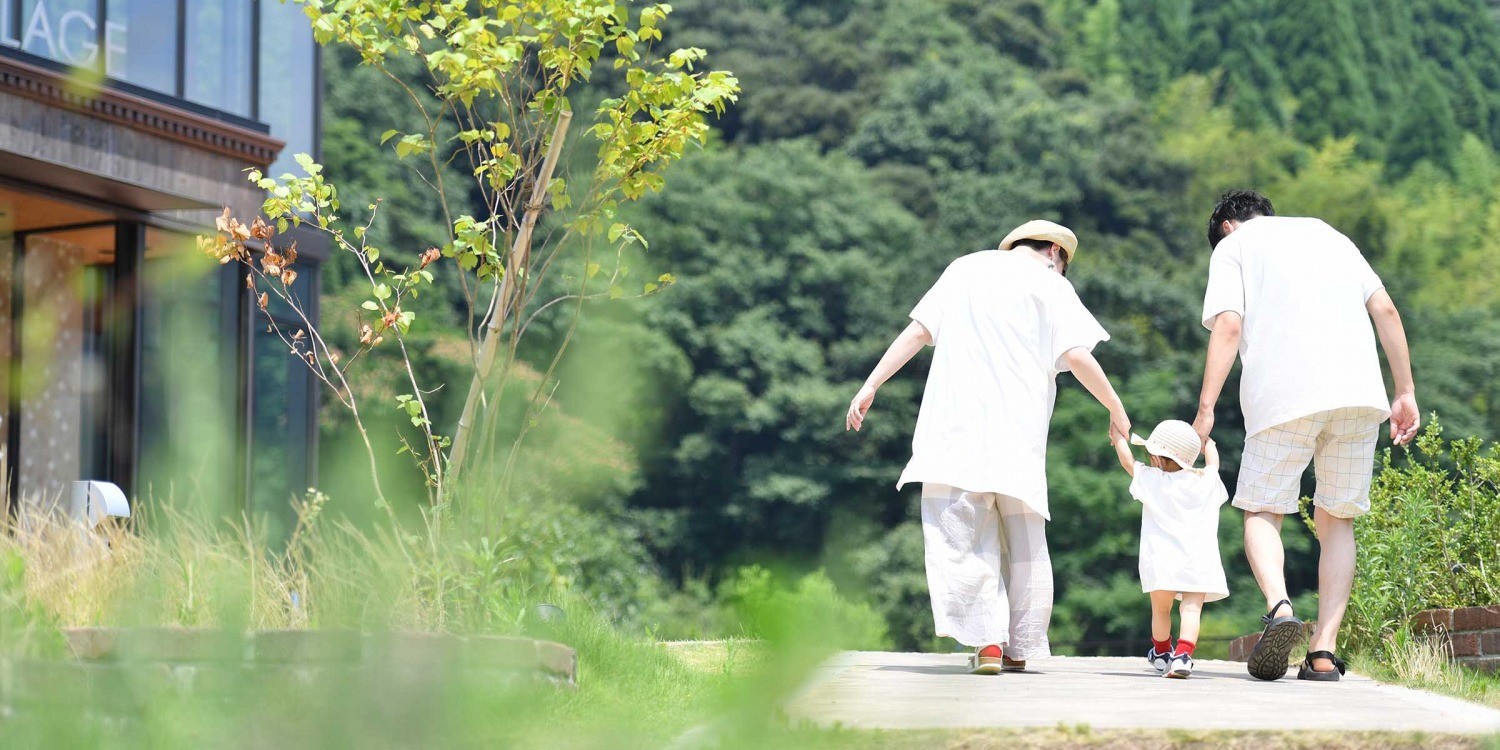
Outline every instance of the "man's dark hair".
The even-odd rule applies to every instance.
[[[1236,221],[1243,222],[1259,216],[1274,216],[1275,212],[1270,200],[1254,190],[1232,190],[1222,195],[1212,213],[1208,223],[1208,238],[1211,248],[1215,248],[1225,235],[1221,225],[1226,221]]]

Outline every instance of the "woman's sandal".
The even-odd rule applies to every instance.
[[[969,656],[969,673],[977,675],[995,675],[1000,674],[1003,668],[1003,650],[997,645],[989,645],[978,649]]]
[[[1299,643],[1304,634],[1303,622],[1294,616],[1276,617],[1275,613],[1284,606],[1290,609],[1291,601],[1284,599],[1274,605],[1268,613],[1262,617],[1265,628],[1260,639],[1255,645],[1247,661],[1247,669],[1252,676],[1262,680],[1275,680],[1284,676],[1287,670],[1292,649]]]
[[[1301,680],[1334,682],[1339,681],[1342,675],[1346,672],[1347,666],[1344,661],[1331,652],[1327,651],[1316,651],[1308,653],[1299,670],[1297,679]],[[1313,659],[1329,659],[1336,669],[1324,672],[1314,669],[1312,665]]]

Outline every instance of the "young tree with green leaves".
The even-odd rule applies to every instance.
[[[341,354],[301,315],[304,327],[281,337],[349,409],[365,441],[379,494],[379,466],[347,377],[360,359],[381,345],[398,347],[410,392],[397,396],[397,405],[421,432],[421,444],[404,444],[426,474],[434,502],[443,500],[468,463],[495,446],[497,406],[513,371],[526,320],[539,309],[566,302],[578,307],[588,299],[649,295],[674,280],[667,274],[627,294],[622,252],[646,241],[634,228],[615,219],[620,206],[664,186],[663,170],[709,134],[708,116],[720,114],[737,97],[738,83],[729,72],[696,70],[707,53],[699,48],[657,51],[670,4],[647,5],[634,12],[630,0],[492,0],[406,3],[375,0],[295,0],[304,6],[319,44],[343,44],[404,91],[419,126],[385,131],[382,139],[436,196],[447,229],[410,265],[386,264],[380,241],[369,232],[380,199],[369,204],[370,222],[351,226],[341,211],[340,193],[310,158],[298,156],[306,175],[267,176],[253,170],[249,178],[268,193],[262,209],[279,232],[303,223],[325,233],[337,251],[353,257],[367,287],[357,352]],[[425,383],[406,348],[418,296],[444,271],[461,275],[473,368],[462,414],[451,436],[435,427],[427,399],[441,383]],[[251,267],[247,279],[265,308],[271,293],[301,311],[289,288],[296,249],[275,249],[271,225],[224,218],[208,250],[224,261],[237,260]],[[597,147],[595,165],[581,180],[564,174],[569,138],[589,137]],[[586,83],[612,90],[575,134],[570,93]],[[578,282],[564,295],[542,300],[543,280],[557,268],[571,264]],[[548,402],[542,386],[530,394],[518,436]],[[420,62],[420,84],[396,70],[408,59]],[[466,184],[452,184],[451,164],[461,164]],[[267,251],[253,255],[244,243],[263,241]],[[508,468],[517,455],[514,444],[505,460]],[[549,206],[559,216],[542,224]]]

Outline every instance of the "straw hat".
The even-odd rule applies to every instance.
[[[1070,229],[1054,222],[1043,220],[1031,220],[1017,227],[1006,236],[999,246],[999,250],[1010,250],[1017,241],[1028,239],[1039,239],[1057,244],[1063,249],[1066,261],[1071,263],[1076,252],[1077,244],[1077,237]]]
[[[1184,469],[1192,468],[1198,457],[1201,449],[1201,440],[1191,425],[1179,420],[1167,420],[1159,423],[1146,440],[1132,433],[1131,444],[1144,446],[1150,454],[1171,459]]]

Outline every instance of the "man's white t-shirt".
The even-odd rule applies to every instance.
[[[1214,601],[1227,597],[1229,593],[1218,547],[1219,508],[1228,500],[1228,493],[1217,472],[1203,469],[1188,469],[1169,473],[1137,461],[1129,491],[1143,506],[1142,524],[1138,566],[1143,592],[1168,591],[1208,594],[1204,601]]]
[[[939,482],[973,492],[993,492],[1014,497],[1050,520],[1045,471],[1046,441],[1056,393],[1055,376],[1067,367],[1061,356],[1073,348],[1089,349],[1109,338],[1065,278],[1024,254],[1032,251],[986,250],[954,260],[910,314],[931,333],[935,349],[913,439],[913,455],[898,481],[898,488],[909,482]]]
[[[1295,217],[1259,217],[1247,221],[1220,242],[1212,255],[1201,321],[1211,330],[1216,316],[1230,310],[1244,318],[1239,352],[1243,363],[1240,398],[1248,436],[1315,413],[1343,407],[1370,407],[1389,417],[1389,406],[1375,343],[1374,331],[1365,304],[1384,285],[1352,241],[1320,219]]]

